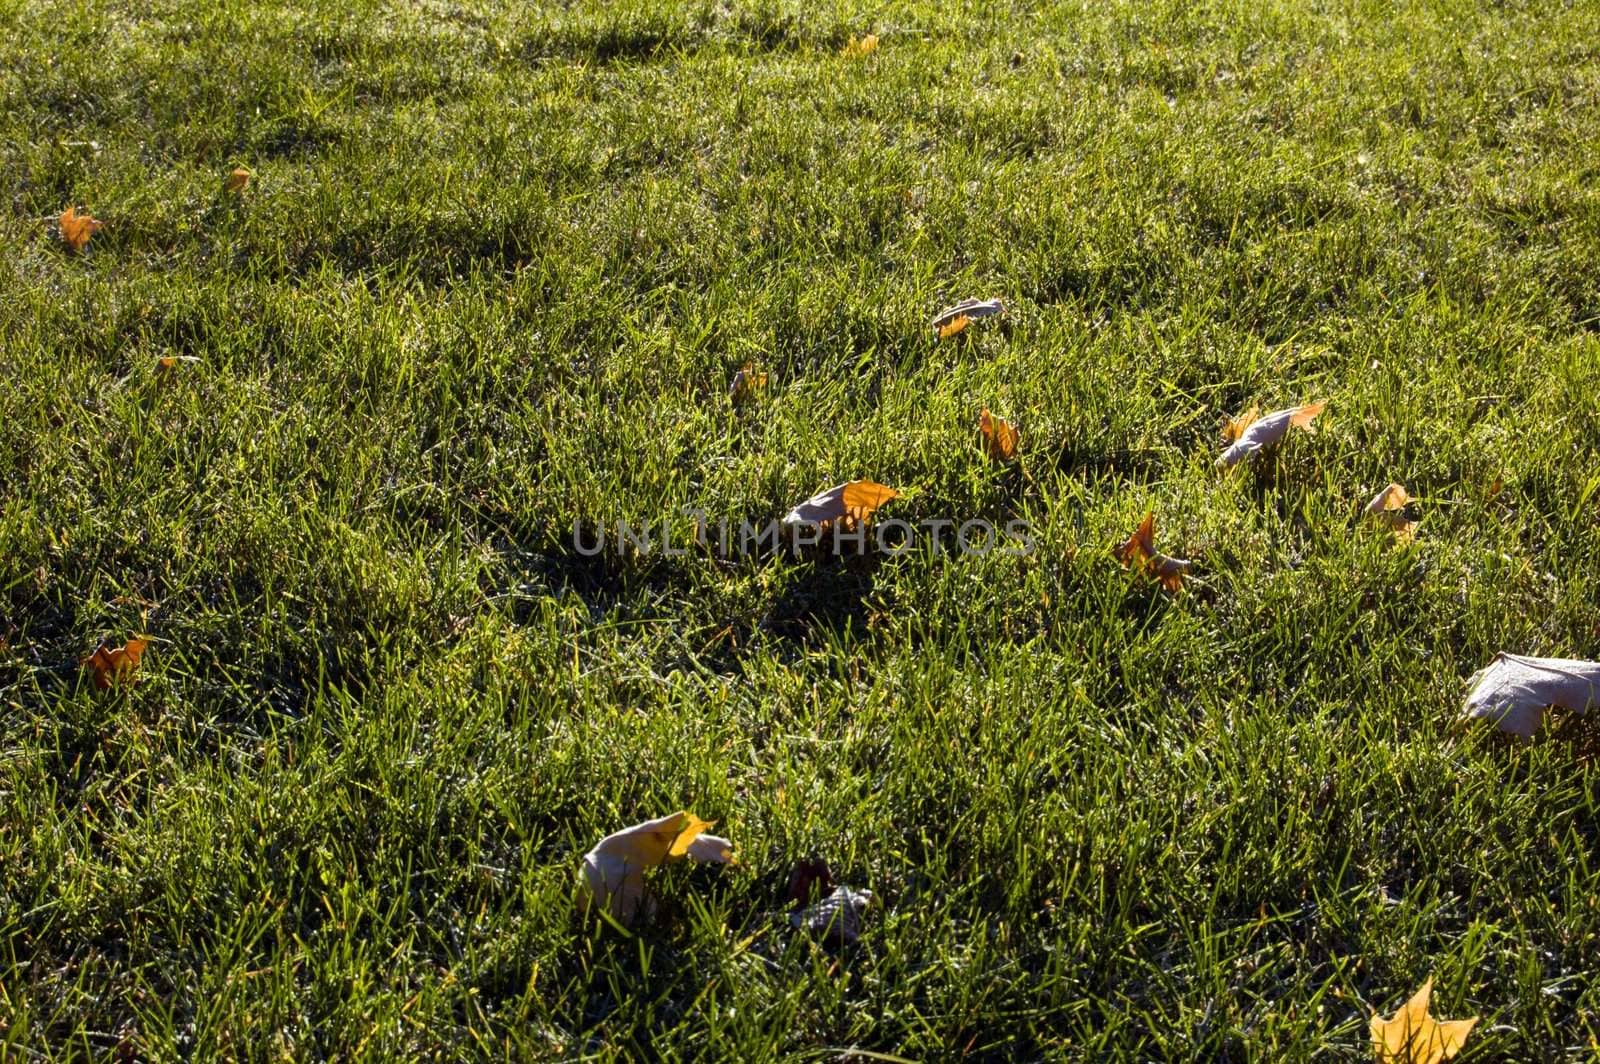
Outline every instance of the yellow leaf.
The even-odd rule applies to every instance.
[[[876,34],[868,34],[858,39],[853,34],[841,51],[844,56],[855,58],[862,58],[872,53],[877,49],[879,41]]]
[[[1382,1064],[1439,1064],[1452,1058],[1460,1051],[1478,1018],[1450,1021],[1437,1021],[1429,1013],[1432,979],[1431,978],[1387,1021],[1376,1014],[1371,1018],[1370,1027],[1377,1060]]]
[[[235,167],[227,176],[225,180],[225,190],[232,193],[241,194],[246,190],[252,177],[252,172],[242,167]]]
[[[82,251],[93,235],[104,223],[92,217],[86,212],[82,214],[77,213],[76,208],[69,206],[59,217],[59,231],[64,242],[75,251]]]
[[[938,337],[942,340],[958,334],[966,329],[972,320],[963,314],[938,327]]]
[[[625,923],[634,919],[649,900],[644,881],[644,873],[671,859],[683,857],[702,862],[730,863],[733,859],[731,842],[704,833],[714,822],[703,821],[687,811],[680,811],[657,819],[636,824],[607,836],[585,855],[583,866],[583,891],[579,896],[581,907],[597,904],[606,907],[614,917]]]
[[[103,642],[95,651],[81,659],[81,664],[91,671],[97,688],[106,689],[119,682],[132,680],[139,666],[142,655],[149,642],[148,637],[140,636],[128,640],[123,647],[113,649]]]
[[[1009,422],[994,415],[985,407],[980,414],[979,428],[986,442],[986,447],[990,456],[998,461],[1008,461],[1016,455],[1020,444],[1020,432]]]

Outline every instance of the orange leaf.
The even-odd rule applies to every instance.
[[[59,217],[59,229],[62,240],[75,251],[82,251],[96,231],[102,227],[103,223],[91,217],[88,213],[78,214],[75,207],[69,206]]]
[[[1147,512],[1139,526],[1129,539],[1115,548],[1114,552],[1124,568],[1133,568],[1160,581],[1169,592],[1175,593],[1181,589],[1184,575],[1193,567],[1191,561],[1162,554],[1154,550],[1154,512]]]
[[[1364,514],[1392,532],[1397,540],[1404,542],[1414,539],[1415,531],[1420,522],[1407,517],[1404,511],[1405,507],[1414,500],[1399,482],[1392,482],[1376,495],[1364,509]]]
[[[755,369],[753,363],[748,362],[735,373],[730,385],[729,396],[732,405],[739,406],[757,397],[757,393],[765,389],[768,379],[768,375]]]
[[[994,415],[985,407],[980,414],[979,428],[986,442],[987,451],[991,457],[998,461],[1008,461],[1016,455],[1020,444],[1020,432],[1009,422]]]
[[[1291,427],[1298,427],[1310,432],[1315,432],[1312,422],[1325,409],[1325,403],[1319,402],[1279,410],[1258,419],[1252,419],[1238,428],[1236,437],[1217,460],[1217,468],[1228,468],[1281,441]],[[1253,409],[1237,420],[1242,422],[1253,414]],[[1234,422],[1230,421],[1224,435],[1232,431]]]
[[[148,644],[148,638],[142,636],[129,639],[123,647],[113,649],[103,643],[91,654],[81,659],[81,665],[92,671],[96,688],[105,689],[110,687],[115,683],[132,679],[139,666],[142,655]]]
[[[1439,1064],[1452,1058],[1460,1051],[1477,1019],[1442,1021],[1434,1019],[1429,1012],[1432,982],[1431,978],[1388,1020],[1383,1020],[1380,1015],[1374,1015],[1369,1023],[1376,1058],[1383,1064]]]
[[[878,507],[899,496],[894,489],[869,480],[856,480],[835,486],[808,499],[794,507],[782,520],[785,525],[809,524],[824,527],[841,520],[851,523],[868,521]]]
[[[253,175],[250,171],[242,167],[236,167],[226,176],[224,188],[228,192],[241,194],[247,189]]]
[[[1224,441],[1230,443],[1238,439],[1245,429],[1259,418],[1259,406],[1253,405],[1238,417],[1228,418],[1223,430]]]
[[[966,329],[972,321],[1004,313],[1004,306],[1000,299],[981,300],[975,299],[966,299],[940,311],[932,321],[932,325],[941,340],[957,334]]]

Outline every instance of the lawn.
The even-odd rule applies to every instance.
[[[1531,743],[1458,721],[1467,678],[1498,652],[1600,658],[1600,5],[1575,3],[1103,2],[580,0],[560,4],[0,0],[0,1059],[224,1059],[1372,1060],[1368,1026],[1432,976],[1436,1016],[1480,1018],[1459,1061],[1588,1059],[1600,1053],[1600,722],[1561,714]],[[696,519],[760,522],[851,478],[897,488],[877,520],[1025,522],[1030,551],[658,549],[692,541]],[[660,869],[656,910],[627,927],[575,912],[582,855],[609,832],[684,808],[716,822],[738,863]],[[873,897],[859,943],[841,948],[790,927],[785,885],[808,856]],[[1318,401],[1322,416],[1229,473],[1215,467],[1228,417]],[[1118,563],[1113,551],[1151,510],[1158,550],[1194,561],[1176,593]],[[1362,506],[1392,480],[1415,495],[1409,544],[1362,517]],[[79,659],[149,635],[137,675],[100,690]],[[962,297],[1001,297],[1007,311],[940,341],[929,320]],[[984,407],[1021,429],[1020,457],[993,461],[976,430]],[[64,245],[56,219],[70,205],[104,222],[81,252]],[[589,545],[620,521],[659,528],[656,549]],[[728,383],[749,362],[767,384],[734,404]]]

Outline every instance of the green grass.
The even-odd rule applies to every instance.
[[[1526,747],[1452,725],[1466,676],[1498,651],[1600,657],[1600,7],[1578,3],[697,3],[79,3],[0,1],[0,941],[0,1058],[355,1059],[494,1057],[834,1058],[850,1047],[916,1059],[1369,1060],[1366,1023],[1435,974],[1437,1015],[1483,1017],[1461,1060],[1569,1060],[1600,1052],[1600,727],[1582,720]],[[761,520],[852,476],[902,488],[885,516],[1031,521],[1035,554],[834,559],[580,556],[571,527],[704,511]],[[685,807],[718,821],[743,858],[733,870],[668,869],[662,918],[625,934],[572,915],[580,855],[614,828]],[[879,900],[859,948],[836,955],[788,931],[781,895],[793,861],[814,853]],[[1321,428],[1231,478],[1211,468],[1226,414],[1325,398]],[[1197,559],[1195,580],[1175,598],[1120,570],[1109,551],[1153,507],[1162,549]],[[1420,539],[1398,550],[1356,520],[1361,505],[1392,478],[1420,497]],[[154,636],[136,688],[97,692],[76,665],[97,641]],[[940,345],[925,324],[938,307],[968,295],[1005,297],[1009,315]],[[991,465],[973,432],[985,404],[1023,427],[1021,468]],[[63,251],[52,221],[70,203],[106,221],[85,255]],[[733,412],[726,382],[750,358],[773,374],[765,400]],[[882,38],[866,61],[837,54],[852,33]],[[242,200],[220,190],[233,165],[256,173]]]

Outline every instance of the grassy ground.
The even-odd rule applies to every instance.
[[[1451,726],[1466,676],[1499,650],[1600,657],[1600,163],[1600,8],[1579,3],[837,3],[309,4],[1,2],[0,23],[0,1057],[832,1057],[848,1046],[912,1058],[1367,1060],[1367,1021],[1435,974],[1438,1015],[1483,1017],[1462,1060],[1558,1060],[1597,1052],[1600,729],[1578,721],[1525,748]],[[1033,555],[722,559],[578,553],[573,522],[764,518],[851,476],[902,488],[884,516],[1030,521]],[[577,861],[607,831],[682,807],[719,820],[742,865],[666,872],[662,917],[626,935],[572,917]],[[790,934],[780,911],[792,862],[814,852],[880,901],[859,948],[838,955]],[[1324,398],[1321,430],[1231,478],[1211,468],[1225,414]],[[1120,570],[1109,550],[1153,507],[1162,548],[1197,559],[1194,581],[1174,597]],[[1358,524],[1359,505],[1393,478],[1419,495],[1420,538],[1400,550]],[[101,638],[154,637],[136,688],[97,692],[76,664]],[[1008,317],[940,345],[926,327],[933,310],[965,295],[1005,297]],[[1021,468],[990,464],[973,432],[985,404],[1023,427]],[[62,249],[52,219],[75,203],[107,223],[81,256]],[[750,358],[773,374],[764,400],[733,412],[726,382]],[[237,165],[256,174],[242,199],[220,188]],[[868,30],[882,42],[865,60],[838,51]]]

